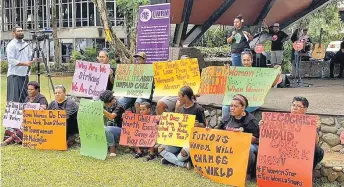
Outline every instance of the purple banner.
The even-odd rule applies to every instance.
[[[137,37],[137,47],[136,52],[145,52],[147,57],[147,63],[150,63],[158,61],[165,61],[169,59],[169,54],[170,32],[170,4],[169,3],[165,4],[161,4],[142,6],[139,7],[139,17]]]

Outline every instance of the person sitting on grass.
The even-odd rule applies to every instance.
[[[299,97],[297,96],[293,98],[290,110],[292,114],[298,114],[305,115],[309,106],[309,101],[304,97]],[[318,145],[319,141],[319,128],[317,128],[317,132],[315,142],[314,158],[313,163],[313,171],[317,165],[318,164],[320,163],[324,156],[324,150]],[[259,125],[263,125],[264,121],[261,120]],[[321,122],[317,122],[319,123]],[[319,125],[321,124],[317,124]]]
[[[125,109],[121,106],[117,104],[117,100],[116,99],[113,95],[114,92],[109,90],[105,90],[100,94],[99,99],[104,102],[104,117],[105,127],[104,125],[106,137],[109,148],[110,153],[109,156],[112,157],[116,156],[115,142],[117,141],[118,142],[120,138],[122,123],[122,116],[125,111]]]
[[[198,104],[199,103],[194,102],[195,98],[193,91],[190,86],[185,86],[180,89],[180,90],[178,94],[178,101],[179,101],[181,105],[178,110],[178,113],[184,114],[195,115],[196,117],[195,123],[194,126],[197,127],[205,127],[205,119],[204,108]],[[163,145],[163,146],[159,147],[159,152],[162,157],[161,163],[165,165],[169,164],[173,164],[184,168],[191,169],[191,162],[189,158],[190,156],[190,152],[189,148]]]
[[[33,81],[32,81],[27,84],[28,95],[25,99],[24,102],[27,103],[38,103],[40,104],[40,108],[41,110],[45,110],[47,108],[48,104],[47,99],[43,95],[39,93],[40,89],[40,86],[37,82]],[[5,146],[10,144],[13,143],[21,144],[22,142],[23,137],[23,133],[22,129],[10,128],[7,127],[5,130],[3,142],[0,145],[1,146]]]
[[[140,104],[140,115],[152,115],[151,106],[151,104],[147,102],[144,102]],[[154,146],[149,148],[149,153],[147,157],[146,156],[146,161],[149,161],[155,159],[156,155],[155,152],[155,148]],[[142,148],[136,147],[135,146],[135,151],[136,153],[134,157],[137,158],[143,157],[143,152]]]
[[[246,111],[248,105],[248,101],[246,97],[242,95],[238,94],[233,97],[230,107],[230,112],[226,114],[218,126],[215,127],[215,129],[221,129],[236,132],[240,132],[251,133],[252,135],[251,145],[249,155],[248,165],[247,172],[247,179],[250,179],[255,176],[256,160],[258,149],[259,129],[258,120],[250,113]]]
[[[64,86],[62,85],[58,85],[54,87],[55,91],[55,100],[51,102],[48,106],[47,110],[65,110],[67,118],[66,123],[66,132],[67,144],[69,148],[71,146],[78,141],[75,140],[79,137],[78,136],[79,131],[78,128],[77,115],[78,109],[78,105],[71,99],[66,97],[66,90]]]

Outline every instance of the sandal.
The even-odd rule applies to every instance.
[[[134,157],[134,158],[138,158],[143,157],[143,153],[142,152],[140,153],[136,153]]]

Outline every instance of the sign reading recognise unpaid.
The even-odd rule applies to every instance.
[[[246,96],[251,106],[259,106],[263,105],[266,96],[268,92],[271,88],[273,83],[280,71],[280,69],[270,68],[264,68],[242,67],[231,67],[229,70],[226,89],[224,98],[223,105],[229,105],[234,95],[239,94]]]
[[[154,96],[178,96],[179,89],[185,86],[189,86],[193,89],[194,93],[198,92],[200,85],[200,73],[199,71],[198,60],[195,58],[189,59],[178,60],[170,62],[158,62],[153,64],[154,73],[154,77],[155,87]]]
[[[201,78],[201,82],[200,89],[199,93],[203,95],[206,94],[219,94],[223,95],[225,92],[227,79],[228,69],[227,71],[225,67],[216,66],[213,66],[205,68],[202,71]]]
[[[24,110],[23,121],[24,125],[23,140],[23,146],[30,148],[44,150],[67,150],[66,137],[66,110]]]
[[[149,99],[152,91],[153,79],[153,68],[152,64],[118,64],[117,67],[115,79],[114,92],[116,96],[121,96],[135,98],[144,98]]]
[[[245,185],[249,153],[252,135],[247,133],[235,132],[221,130],[217,130],[201,128],[192,128],[190,140],[190,152],[193,165],[196,172],[216,182],[235,186],[244,187]]]
[[[312,178],[313,162],[316,134],[316,126],[319,120],[319,116],[309,115],[299,115],[287,113],[265,113],[264,111],[262,118],[263,124],[260,128],[260,141],[257,166],[257,178],[258,186],[263,187],[279,186],[280,187],[301,186],[308,187],[312,186]]]
[[[131,113],[125,113],[123,116],[123,121],[120,139],[120,145],[130,146],[141,147],[152,147],[155,145],[157,136],[157,124],[158,126],[160,116],[146,115],[142,115]]]
[[[39,110],[40,106],[40,104],[38,103],[25,103],[11,102],[7,102],[7,103],[4,114],[3,121],[3,126],[13,128],[17,128],[17,129],[21,128],[21,127],[23,120],[23,111],[24,109],[29,110],[27,109]]]
[[[75,64],[75,70],[73,78],[71,90],[71,94],[77,95],[80,96],[89,96],[87,97],[99,96],[101,92],[105,90],[107,85],[109,75],[110,71],[110,65],[108,64],[104,64],[82,61],[76,61]]]
[[[195,122],[195,115],[191,115],[175,113],[170,113],[164,112],[161,116],[159,125],[158,126],[158,135],[157,142],[160,144],[164,145],[168,145],[180,147],[188,147],[189,145],[189,141],[191,129],[194,126]]]

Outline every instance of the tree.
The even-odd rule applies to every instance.
[[[56,14],[57,13],[56,6],[56,0],[52,0],[52,23],[53,31],[52,33],[54,45],[54,56],[57,69],[59,69],[61,62],[61,54],[60,43],[58,39],[57,32],[58,32],[57,21],[58,20]]]
[[[102,23],[103,26],[105,31],[108,30],[110,35],[111,39],[109,42],[109,43],[111,47],[115,52],[115,53],[121,60],[121,62],[126,63],[132,63],[133,61],[133,53],[126,48],[126,47],[121,40],[117,37],[115,32],[112,28],[109,21],[108,16],[108,12],[104,0],[92,0],[100,14]]]

